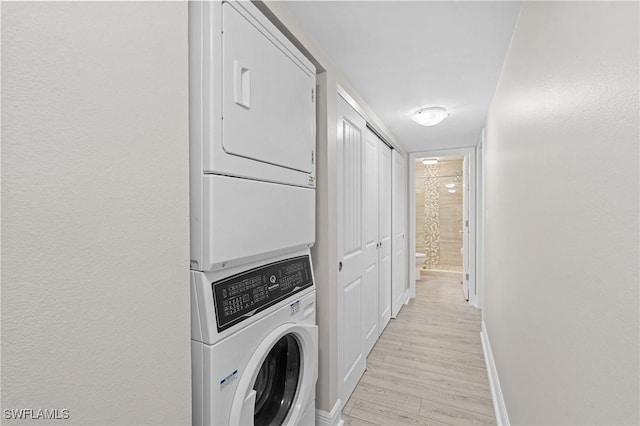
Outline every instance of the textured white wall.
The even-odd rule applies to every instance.
[[[70,417],[64,424],[190,424],[190,350],[188,268],[188,145],[187,2],[2,2],[2,401],[2,409],[68,409]]]
[[[523,8],[488,118],[486,138],[486,195],[489,223],[486,229],[486,285],[484,317],[511,423],[544,425],[595,424],[639,424],[639,316],[638,312],[639,122],[639,7],[637,2],[526,2]]]

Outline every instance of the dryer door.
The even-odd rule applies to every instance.
[[[297,425],[315,397],[315,385],[317,377],[317,327],[291,324],[287,324],[276,329],[258,348],[249,362],[238,386],[231,412],[231,424],[250,425],[260,426],[265,425]]]
[[[316,104],[316,69],[312,62],[250,1],[189,1],[189,58],[190,160],[193,180],[198,173],[223,175],[311,188],[315,188]],[[197,187],[191,191],[199,192]]]
[[[315,145],[315,74],[282,43],[243,11],[242,6],[235,3],[222,3],[223,44],[222,95],[222,142],[225,153],[306,173],[313,172],[313,152]]]

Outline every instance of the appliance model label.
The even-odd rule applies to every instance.
[[[212,287],[216,316],[218,333],[242,321],[288,297],[313,285],[310,260],[308,256],[300,256],[262,266],[212,283]]]

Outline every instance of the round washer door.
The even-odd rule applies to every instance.
[[[315,384],[317,377],[317,326],[287,324],[276,329],[261,343],[251,358],[240,379],[231,410],[231,424],[260,426],[267,425],[297,424],[315,394]]]
[[[255,392],[254,425],[259,426],[278,425],[283,424],[294,403],[298,388],[302,365],[300,344],[295,336],[291,334],[286,334],[280,338],[272,348],[264,360],[256,378],[253,388]]]

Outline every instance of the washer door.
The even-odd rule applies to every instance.
[[[278,328],[261,344],[252,357],[240,379],[231,412],[231,424],[260,426],[269,425],[297,424],[315,395],[315,384],[317,377],[317,327],[289,324]]]
[[[254,415],[254,426],[282,424],[290,411],[296,396],[301,370],[301,350],[297,339],[291,334],[286,334],[276,343],[265,359],[259,371],[253,387],[256,393]]]

